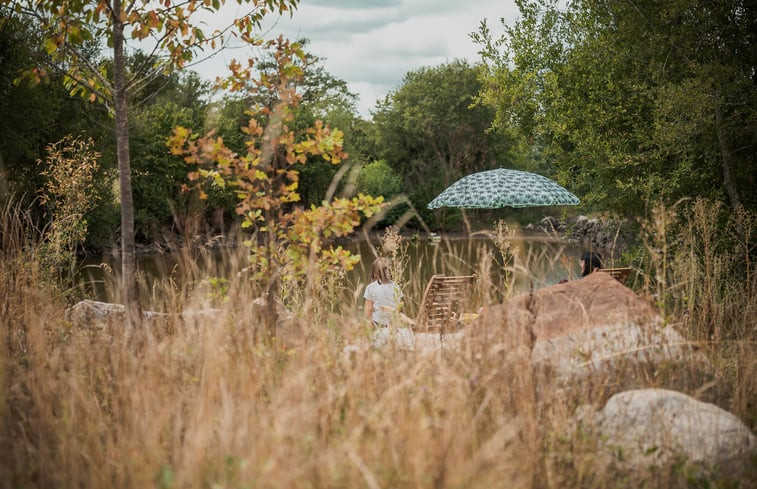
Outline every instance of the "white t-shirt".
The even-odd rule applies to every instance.
[[[377,281],[367,284],[364,295],[364,299],[372,301],[374,306],[372,316],[372,320],[377,323],[384,325],[388,325],[392,322],[392,318],[397,312],[402,297],[402,293],[399,288],[393,282],[381,284]]]

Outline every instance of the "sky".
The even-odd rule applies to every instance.
[[[281,34],[292,40],[310,38],[309,52],[324,59],[323,65],[330,74],[347,82],[350,91],[359,96],[358,109],[362,117],[369,118],[377,99],[381,99],[391,91],[399,88],[406,73],[424,67],[432,67],[457,59],[466,59],[473,63],[479,60],[478,47],[469,37],[472,32],[477,31],[481,21],[486,19],[491,30],[496,33],[501,32],[500,17],[510,25],[518,18],[518,10],[513,0],[302,0],[292,17],[286,16],[277,19],[267,18],[264,28],[266,38],[274,38]],[[191,67],[205,77],[213,80],[233,58],[240,60],[245,59],[253,54],[232,47],[204,62]],[[235,2],[228,2],[235,8],[239,8]],[[236,12],[225,12],[230,16]]]

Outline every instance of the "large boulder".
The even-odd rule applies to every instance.
[[[115,321],[125,321],[125,308],[123,305],[90,300],[83,300],[73,306],[65,311],[65,318],[76,326],[81,327],[101,327],[110,322]]]
[[[608,274],[596,273],[584,278],[536,290],[531,294],[520,294],[511,300],[509,306],[513,311],[526,311],[528,317],[519,314],[520,317],[529,321],[538,340],[546,341],[565,334],[590,330],[599,326],[617,323],[646,325],[662,322],[659,313],[632,290],[623,285]]]
[[[511,348],[526,350],[536,370],[549,375],[560,384],[579,384],[583,387],[597,386],[607,395],[631,388],[649,386],[675,388],[681,390],[694,390],[714,381],[714,370],[707,358],[670,325],[665,324],[659,313],[633,291],[614,279],[609,274],[595,273],[584,278],[518,295],[507,303],[492,308],[482,320],[497,324],[505,330]]]
[[[735,416],[712,404],[702,402],[679,392],[662,389],[643,389],[623,392],[612,396],[601,411],[595,413],[589,409],[580,409],[578,417],[585,432],[593,433],[597,444],[597,471],[611,468],[642,478],[650,474],[660,474],[660,468],[686,467],[690,472],[699,472],[704,478],[713,475],[740,479],[756,476],[748,473],[757,469],[749,459],[757,455],[757,440],[747,426]]]

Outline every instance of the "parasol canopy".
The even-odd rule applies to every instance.
[[[522,207],[564,205],[577,205],[580,201],[576,196],[549,178],[530,172],[500,168],[471,174],[459,179],[442,192],[426,206],[430,209],[435,209],[441,207],[453,207],[470,209],[481,208]]]

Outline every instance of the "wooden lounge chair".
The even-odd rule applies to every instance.
[[[596,271],[605,273],[609,273],[610,275],[624,285],[626,283],[629,277],[631,269],[629,266],[625,268],[609,268],[597,269]]]
[[[413,330],[423,332],[451,332],[462,327],[461,319],[463,312],[463,308],[467,301],[471,286],[475,279],[475,275],[461,276],[452,276],[434,275],[430,280],[425,290],[417,317],[413,324]]]

